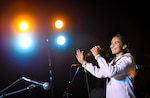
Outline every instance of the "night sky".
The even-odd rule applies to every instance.
[[[125,1],[119,2],[111,2],[77,1],[57,1],[53,2],[49,0],[17,0],[19,1],[11,0],[1,0],[0,3],[0,69],[0,90],[2,90],[15,81],[23,76],[35,80],[45,82],[50,82],[50,76],[49,72],[51,69],[53,78],[52,85],[51,89],[45,91],[42,87],[38,87],[11,95],[10,98],[17,97],[23,97],[28,98],[32,97],[41,98],[51,98],[52,96],[56,98],[61,98],[64,92],[68,86],[69,82],[75,74],[75,77],[68,91],[72,96],[69,95],[69,98],[87,98],[88,94],[87,91],[87,87],[86,74],[88,78],[88,85],[90,90],[94,88],[96,78],[89,73],[85,74],[85,72],[81,67],[76,75],[75,73],[78,67],[70,67],[74,63],[78,63],[75,57],[75,53],[76,49],[84,50],[85,55],[94,45],[100,45],[102,49],[102,54],[108,61],[112,56],[109,48],[111,37],[117,33],[121,33],[125,35],[129,38],[130,44],[130,50],[135,56],[138,67],[138,73],[135,84],[135,91],[138,98],[144,98],[149,91],[150,86],[149,84],[150,62],[149,33],[149,7],[148,2],[143,1],[129,2]],[[15,50],[13,44],[14,33],[11,28],[12,21],[16,16],[22,14],[26,14],[30,15],[35,22],[34,23],[35,29],[34,33],[35,43],[34,48],[30,51],[25,53],[20,51],[19,49]],[[6,94],[15,91],[19,89],[25,88],[31,83],[21,80],[4,92]],[[67,36],[67,44],[64,46],[58,46],[54,43],[55,35],[63,33]],[[65,22],[63,30],[61,31],[55,30],[53,24],[56,19],[63,19]],[[92,55],[88,60],[94,62]],[[49,38],[49,42],[45,41]],[[105,85],[103,81],[102,83],[104,85]],[[104,81],[106,80],[100,79]]]

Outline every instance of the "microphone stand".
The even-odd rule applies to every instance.
[[[6,87],[2,90],[1,89],[0,93],[2,93],[15,84],[21,80],[23,79],[21,78],[20,78],[16,80],[12,83]]]
[[[88,98],[90,98],[89,92],[90,93],[88,80],[87,73],[87,71],[85,67],[84,68],[85,76],[87,88]],[[86,61],[87,57],[91,55],[91,52],[90,52],[86,55],[85,54],[85,59]]]
[[[63,98],[66,96],[68,98],[69,98],[69,90],[72,83],[78,72],[80,67],[77,67],[76,71],[72,79],[70,79],[69,83],[63,95]],[[71,94],[70,93],[70,95],[71,95]]]
[[[0,95],[1,93],[0,98],[1,98],[15,94],[29,89],[37,87],[33,84],[32,84],[25,88],[18,90],[5,94],[4,91],[6,91],[8,89],[21,80],[23,79],[21,78],[20,78],[16,80],[12,83],[0,91]]]
[[[25,88],[20,89],[6,94],[4,92],[1,96],[0,94],[0,98],[6,97],[12,95],[26,90],[31,89],[37,87],[33,84],[30,85]]]
[[[87,72],[86,68],[84,68],[85,75],[87,88],[88,98],[90,98],[89,92],[90,93],[89,89],[89,85],[88,81]]]
[[[53,82],[52,84],[53,78],[52,74],[51,63],[50,54],[50,50],[48,49],[48,58],[49,68],[50,66],[49,71],[49,78],[51,90],[51,97],[55,96],[54,95],[53,92]],[[48,48],[49,48],[49,43],[48,42],[49,40],[47,38],[47,44]]]

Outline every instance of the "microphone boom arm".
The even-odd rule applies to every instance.
[[[64,98],[66,94],[67,97],[68,98],[69,93],[68,92],[70,88],[71,84],[75,78],[78,72],[80,67],[77,67],[76,71],[72,79],[70,80],[68,85],[63,95],[63,98]]]
[[[6,94],[4,92],[1,96],[0,94],[0,98],[1,98],[15,94],[26,90],[31,89],[37,87],[33,84],[30,85],[25,88],[20,89]]]

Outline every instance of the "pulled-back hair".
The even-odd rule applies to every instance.
[[[123,45],[127,45],[126,49],[125,47],[125,52],[129,52],[129,41],[126,36],[123,36],[123,34],[117,34],[112,37],[116,37],[120,38],[121,42],[122,40]]]

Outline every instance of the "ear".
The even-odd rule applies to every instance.
[[[122,48],[125,49],[127,48],[127,45],[125,43]]]

